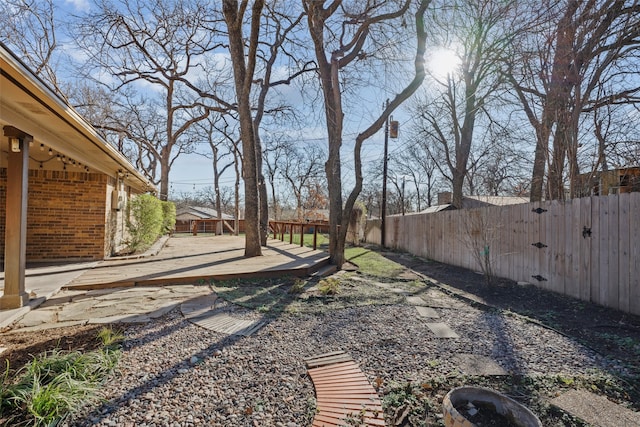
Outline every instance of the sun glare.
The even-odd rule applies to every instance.
[[[451,50],[442,48],[434,51],[430,56],[428,62],[428,69],[432,76],[438,80],[444,80],[448,74],[455,73],[459,67],[461,62],[459,57]]]

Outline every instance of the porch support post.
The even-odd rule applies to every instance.
[[[0,309],[18,308],[24,306],[29,300],[29,296],[25,290],[26,243],[27,207],[28,181],[29,151],[29,143],[34,138],[11,126],[4,126],[4,136],[9,138],[9,142],[6,190],[6,214],[5,237],[4,270],[5,268],[4,293],[0,300]]]

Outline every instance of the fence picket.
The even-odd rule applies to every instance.
[[[580,241],[579,264],[578,281],[580,288],[580,299],[589,301],[591,293],[591,284],[590,263],[592,235],[592,197],[581,198],[579,215],[580,219],[579,222],[582,229],[586,232]]]
[[[512,220],[517,221],[517,232],[514,236],[513,245],[513,251],[515,254],[514,279],[517,281],[528,281],[527,274],[526,261],[524,249],[525,245],[528,240],[528,218],[527,205],[515,205],[513,212],[514,217]]]
[[[600,206],[599,219],[600,225],[599,246],[599,259],[598,257],[600,268],[599,273],[599,291],[598,302],[603,305],[607,305],[609,291],[608,284],[609,276],[608,272],[609,260],[609,210],[608,195],[599,200]]]
[[[617,282],[618,286],[618,303],[616,308],[626,312],[630,311],[629,302],[630,298],[629,279],[629,273],[630,231],[630,214],[629,210],[630,200],[630,193],[621,193],[618,198],[618,216],[619,220],[618,227],[619,232],[618,259],[618,278]]]
[[[608,295],[605,305],[617,309],[619,305],[618,298],[618,280],[619,276],[618,272],[619,248],[619,231],[618,204],[619,196],[615,195],[608,196],[609,212],[609,228],[608,232],[609,248],[609,263],[607,283]]]
[[[562,276],[559,272],[560,264],[558,255],[562,241],[560,238],[558,209],[560,209],[560,201],[551,201],[549,208],[549,212],[545,214],[547,230],[546,231],[546,239],[544,243],[548,244],[547,252],[548,280],[547,284],[549,290],[556,292],[563,292]]]
[[[630,259],[629,268],[630,266],[629,280],[629,311],[640,316],[640,227],[640,193],[630,193],[630,206],[629,210],[630,216],[630,251],[629,255]]]
[[[579,276],[580,264],[579,256],[580,254],[580,240],[578,240],[580,224],[580,209],[581,199],[571,199],[565,205],[565,234],[566,238],[565,247],[565,293],[575,298],[580,298],[580,285],[578,281]]]
[[[537,215],[532,210],[532,204],[527,204],[522,206],[522,215],[524,219],[523,228],[524,226],[523,237],[518,243],[518,247],[522,254],[522,263],[523,273],[520,279],[522,281],[532,283],[533,281],[532,276],[536,274],[537,259],[534,250],[537,249],[530,244],[535,241],[535,221],[533,216]]]
[[[600,243],[602,234],[607,232],[601,232],[600,222],[601,214],[600,209],[602,205],[601,198],[599,197],[592,197],[592,222],[591,226],[592,230],[590,264],[591,287],[590,296],[590,301],[601,304],[600,289]]]

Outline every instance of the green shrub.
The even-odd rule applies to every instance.
[[[100,330],[97,337],[101,340],[103,347],[110,349],[122,343],[125,339],[124,334],[120,331],[115,331],[111,328],[105,327]]]
[[[173,202],[166,201],[162,201],[163,220],[162,233],[168,233],[172,232],[175,228],[176,220],[176,208]]]
[[[134,252],[146,249],[155,242],[162,233],[163,229],[163,209],[161,201],[148,193],[134,197],[130,202],[128,207],[129,213],[127,220],[127,227],[130,237],[128,242],[129,250]]]
[[[336,295],[339,293],[340,283],[339,279],[333,278],[328,278],[320,281],[317,288],[321,294],[325,296],[332,295]]]
[[[299,278],[295,278],[294,282],[289,290],[289,294],[300,294],[303,292],[307,282]]]
[[[98,385],[94,383],[88,383],[74,379],[70,372],[62,372],[56,376],[48,383],[41,382],[38,378],[34,379],[32,388],[21,389],[16,397],[17,402],[21,402],[26,411],[33,419],[36,426],[47,426],[54,425],[67,414],[80,408],[89,401],[95,399],[95,394],[98,389]]]
[[[124,338],[120,333],[104,328],[99,335],[104,347],[95,351],[84,353],[78,351],[66,352],[57,349],[43,353],[19,370],[13,382],[8,379],[9,368],[8,363],[4,374],[0,378],[0,394],[2,398],[0,409],[1,421],[15,422],[20,425],[51,426],[56,425],[69,414],[98,399],[97,392],[107,377],[115,370],[122,352],[116,344]]]

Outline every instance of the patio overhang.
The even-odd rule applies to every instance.
[[[94,171],[98,171],[114,178],[119,177],[123,179],[125,184],[140,192],[155,191],[154,186],[114,147],[104,140],[91,125],[19,60],[13,53],[0,43],[0,130],[6,126],[12,126],[33,137],[33,149],[41,144],[71,159],[80,162]],[[0,135],[0,150],[5,153],[10,151],[9,139]]]
[[[95,129],[67,103],[30,70],[21,60],[0,42],[0,166],[6,169],[6,194],[4,267],[5,277],[3,294],[0,298],[0,309],[21,307],[29,300],[25,289],[26,239],[29,169],[39,168],[55,170],[55,166],[65,171],[67,166],[82,167],[86,172],[99,173],[112,178],[138,193],[156,191],[153,185],[114,147],[101,137]],[[50,162],[54,158],[62,162]]]

